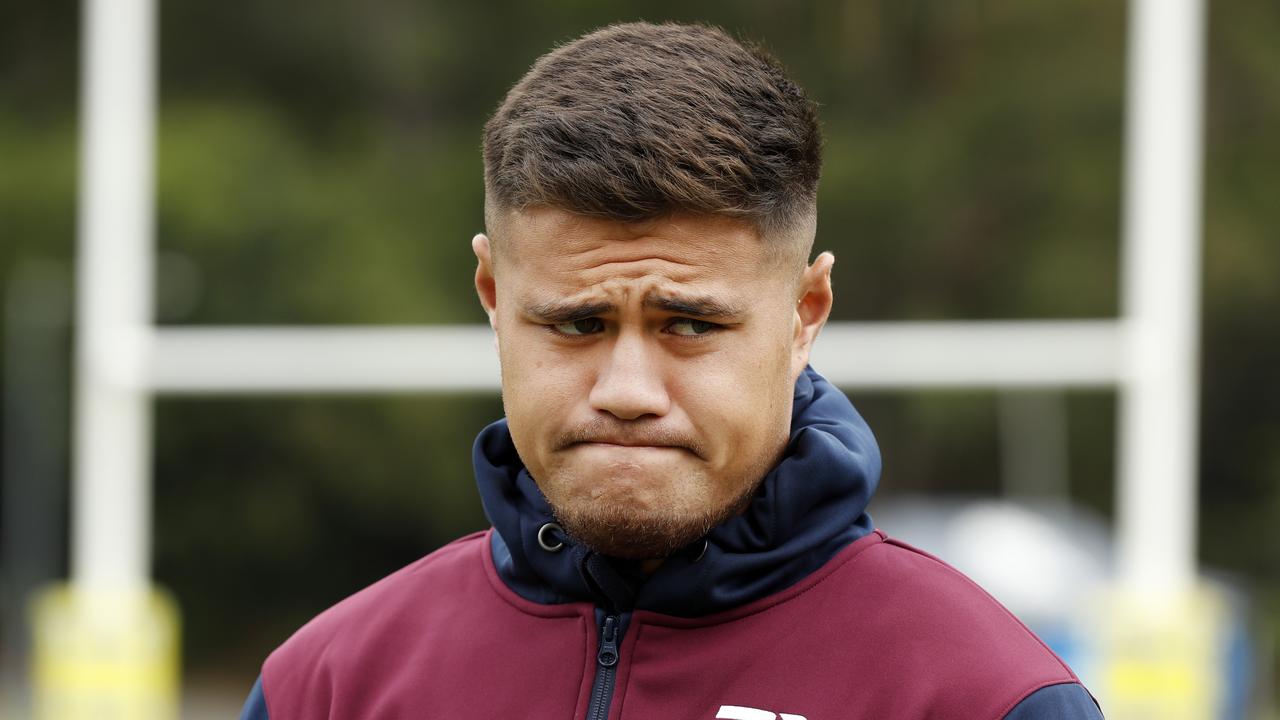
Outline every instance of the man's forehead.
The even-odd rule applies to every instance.
[[[603,251],[624,251],[642,246],[660,246],[670,259],[686,257],[693,261],[709,256],[732,256],[746,262],[763,255],[764,243],[753,223],[740,219],[706,214],[672,213],[655,218],[631,222],[585,216],[560,209],[542,206],[506,212],[494,230],[500,234],[499,242],[503,253],[515,258],[552,254],[572,255]]]
[[[748,304],[734,292],[726,290],[706,292],[675,287],[665,283],[655,283],[636,287],[621,285],[590,287],[574,293],[558,295],[548,288],[532,288],[520,297],[520,304],[524,312],[533,317],[548,322],[566,322],[619,311],[623,306],[636,305],[647,309],[699,318],[740,318],[748,314]]]

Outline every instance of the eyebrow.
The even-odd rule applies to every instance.
[[[684,297],[661,295],[650,295],[642,302],[645,307],[692,317],[719,317],[723,318],[736,317],[744,313],[739,308],[709,296],[697,297]]]
[[[557,301],[550,301],[531,304],[526,306],[526,312],[538,321],[550,324],[563,324],[586,319],[613,311],[615,307],[612,303],[604,302],[588,303]]]
[[[743,312],[737,307],[711,297],[684,297],[665,295],[649,295],[643,302],[644,307],[695,318],[732,318],[740,316]],[[546,301],[527,305],[526,312],[538,321],[551,324],[561,324],[582,320],[616,311],[616,306],[609,302]]]

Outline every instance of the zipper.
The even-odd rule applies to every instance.
[[[587,716],[587,720],[607,720],[613,693],[617,666],[619,659],[618,645],[620,632],[620,617],[613,614],[607,614],[600,625],[600,641],[596,659],[597,664]]]

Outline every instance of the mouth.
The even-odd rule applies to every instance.
[[[697,456],[696,452],[686,446],[659,443],[655,443],[626,439],[601,439],[581,441],[573,443],[567,449],[580,449],[623,454],[634,453],[667,453],[671,452],[688,453]]]
[[[705,449],[694,433],[681,431],[676,428],[661,427],[638,423],[624,427],[611,426],[607,423],[594,423],[594,425],[583,425],[564,433],[556,438],[555,449],[561,451],[576,449],[618,453],[663,452],[676,452],[687,453],[701,460],[707,460]]]
[[[569,447],[581,446],[582,447],[596,447],[608,449],[653,449],[686,450],[687,448],[675,445],[659,444],[652,444],[640,442],[607,440],[594,440],[575,443]]]
[[[677,445],[669,445],[669,443],[655,442],[632,441],[632,439],[601,439],[587,439],[575,445],[611,445],[619,447],[681,447]]]

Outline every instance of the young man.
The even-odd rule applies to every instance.
[[[462,538],[336,605],[308,624],[269,657],[246,707],[244,718],[537,718],[708,719],[1101,718],[1097,707],[1070,669],[1001,606],[956,570],[875,530],[866,510],[881,464],[872,433],[845,397],[808,366],[809,351],[832,306],[831,253],[808,262],[814,235],[821,142],[813,105],[768,56],[709,27],[634,23],[601,29],[548,53],[515,86],[485,128],[486,231],[471,241],[479,263],[474,282],[497,338],[506,418],[482,431],[473,448],[477,481],[493,529]]]

